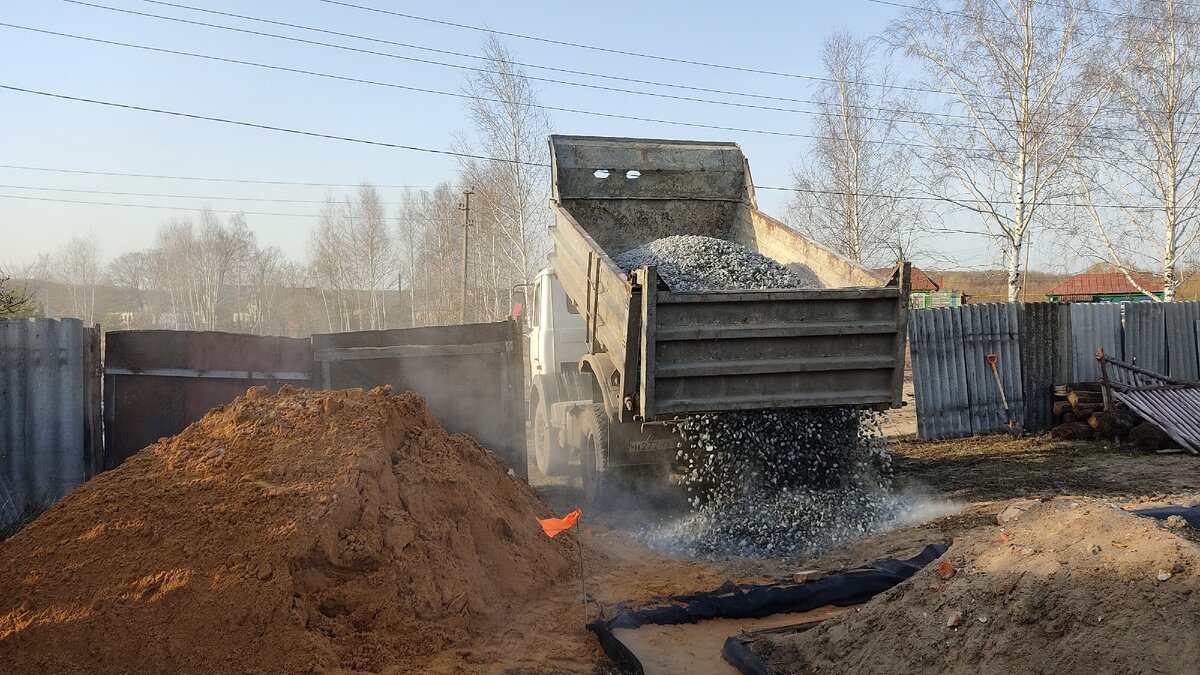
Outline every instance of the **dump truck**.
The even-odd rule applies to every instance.
[[[528,404],[535,461],[542,474],[562,474],[578,459],[587,502],[601,500],[614,477],[670,475],[683,441],[674,426],[684,416],[701,413],[826,406],[850,406],[884,409],[901,406],[909,283],[907,263],[899,263],[891,276],[879,275],[811,241],[758,209],[748,162],[736,143],[551,135],[552,223],[550,265],[536,276],[529,310],[531,385]],[[620,253],[670,235],[700,235],[738,242],[788,267],[804,269],[824,287],[811,289],[674,292],[659,279],[654,265],[624,271],[613,260]]]

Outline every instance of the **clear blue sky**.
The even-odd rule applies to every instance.
[[[460,99],[331,80],[85,42],[0,27],[0,83],[69,95],[423,147],[448,148],[455,132],[469,132]],[[454,177],[454,158],[153,115],[0,90],[0,164],[96,171],[307,182],[430,185]],[[820,75],[819,50],[824,35],[842,27],[865,36],[879,32],[895,10],[859,0],[761,3],[700,2],[586,3],[536,2],[400,2],[348,0],[427,17],[588,44],[791,73]],[[446,91],[459,91],[467,74],[463,70],[326,48],[131,15],[54,0],[4,3],[1,22],[94,37]],[[0,198],[0,264],[20,264],[90,230],[100,235],[104,258],[150,245],[156,226],[181,212]],[[262,199],[324,199],[328,188],[211,183],[0,169],[0,195],[311,214],[319,205],[50,192],[8,186]],[[483,33],[304,0],[281,1],[177,0],[183,4],[458,52],[477,54]],[[521,62],[697,86],[805,98],[811,93],[812,82],[607,54],[515,38],[504,39]],[[734,127],[801,132],[809,130],[809,116],[678,101],[540,83],[543,104]],[[757,184],[790,185],[791,168],[806,149],[805,139],[701,129],[552,112],[556,130],[562,133],[735,140],[749,157]],[[139,0],[93,0],[96,4],[288,35],[463,65],[478,61],[201,13]],[[247,220],[262,242],[280,246],[289,257],[302,259],[311,218],[249,215]],[[531,75],[636,88],[632,85],[530,69]],[[979,238],[947,243],[960,250],[986,251],[988,263],[998,259]],[[760,207],[780,215],[784,193],[760,192]],[[386,201],[399,201],[402,191],[388,188]]]

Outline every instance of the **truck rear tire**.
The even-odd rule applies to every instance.
[[[584,419],[584,436],[581,450],[582,478],[585,504],[595,507],[604,505],[607,497],[606,489],[611,477],[608,464],[609,438],[609,421],[603,404],[593,404],[591,414]]]
[[[556,434],[552,433],[547,421],[546,408],[545,404],[539,403],[535,409],[532,432],[533,436],[535,465],[544,476],[556,476],[566,474],[569,462],[569,454],[557,441]]]

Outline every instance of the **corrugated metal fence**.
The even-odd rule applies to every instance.
[[[85,327],[79,319],[0,319],[0,528],[18,520],[27,512],[35,513],[66,494],[98,470],[100,461],[99,327]]]
[[[1200,303],[1063,303],[998,303],[912,311],[909,332],[919,438],[938,439],[1004,431],[1004,412],[996,382],[984,355],[994,353],[1012,419],[1032,432],[1051,427],[1052,387],[1057,383],[1098,381],[1095,353],[1101,347],[1107,354],[1180,379],[1197,379],[1200,367],[1197,333],[1200,328]]]

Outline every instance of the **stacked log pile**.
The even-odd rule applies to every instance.
[[[1142,419],[1123,406],[1115,405],[1107,411],[1100,383],[1068,383],[1055,386],[1053,412],[1058,425],[1049,432],[1052,437],[1067,440],[1099,440],[1128,443],[1145,452],[1155,452],[1171,446],[1173,441],[1158,427]]]

